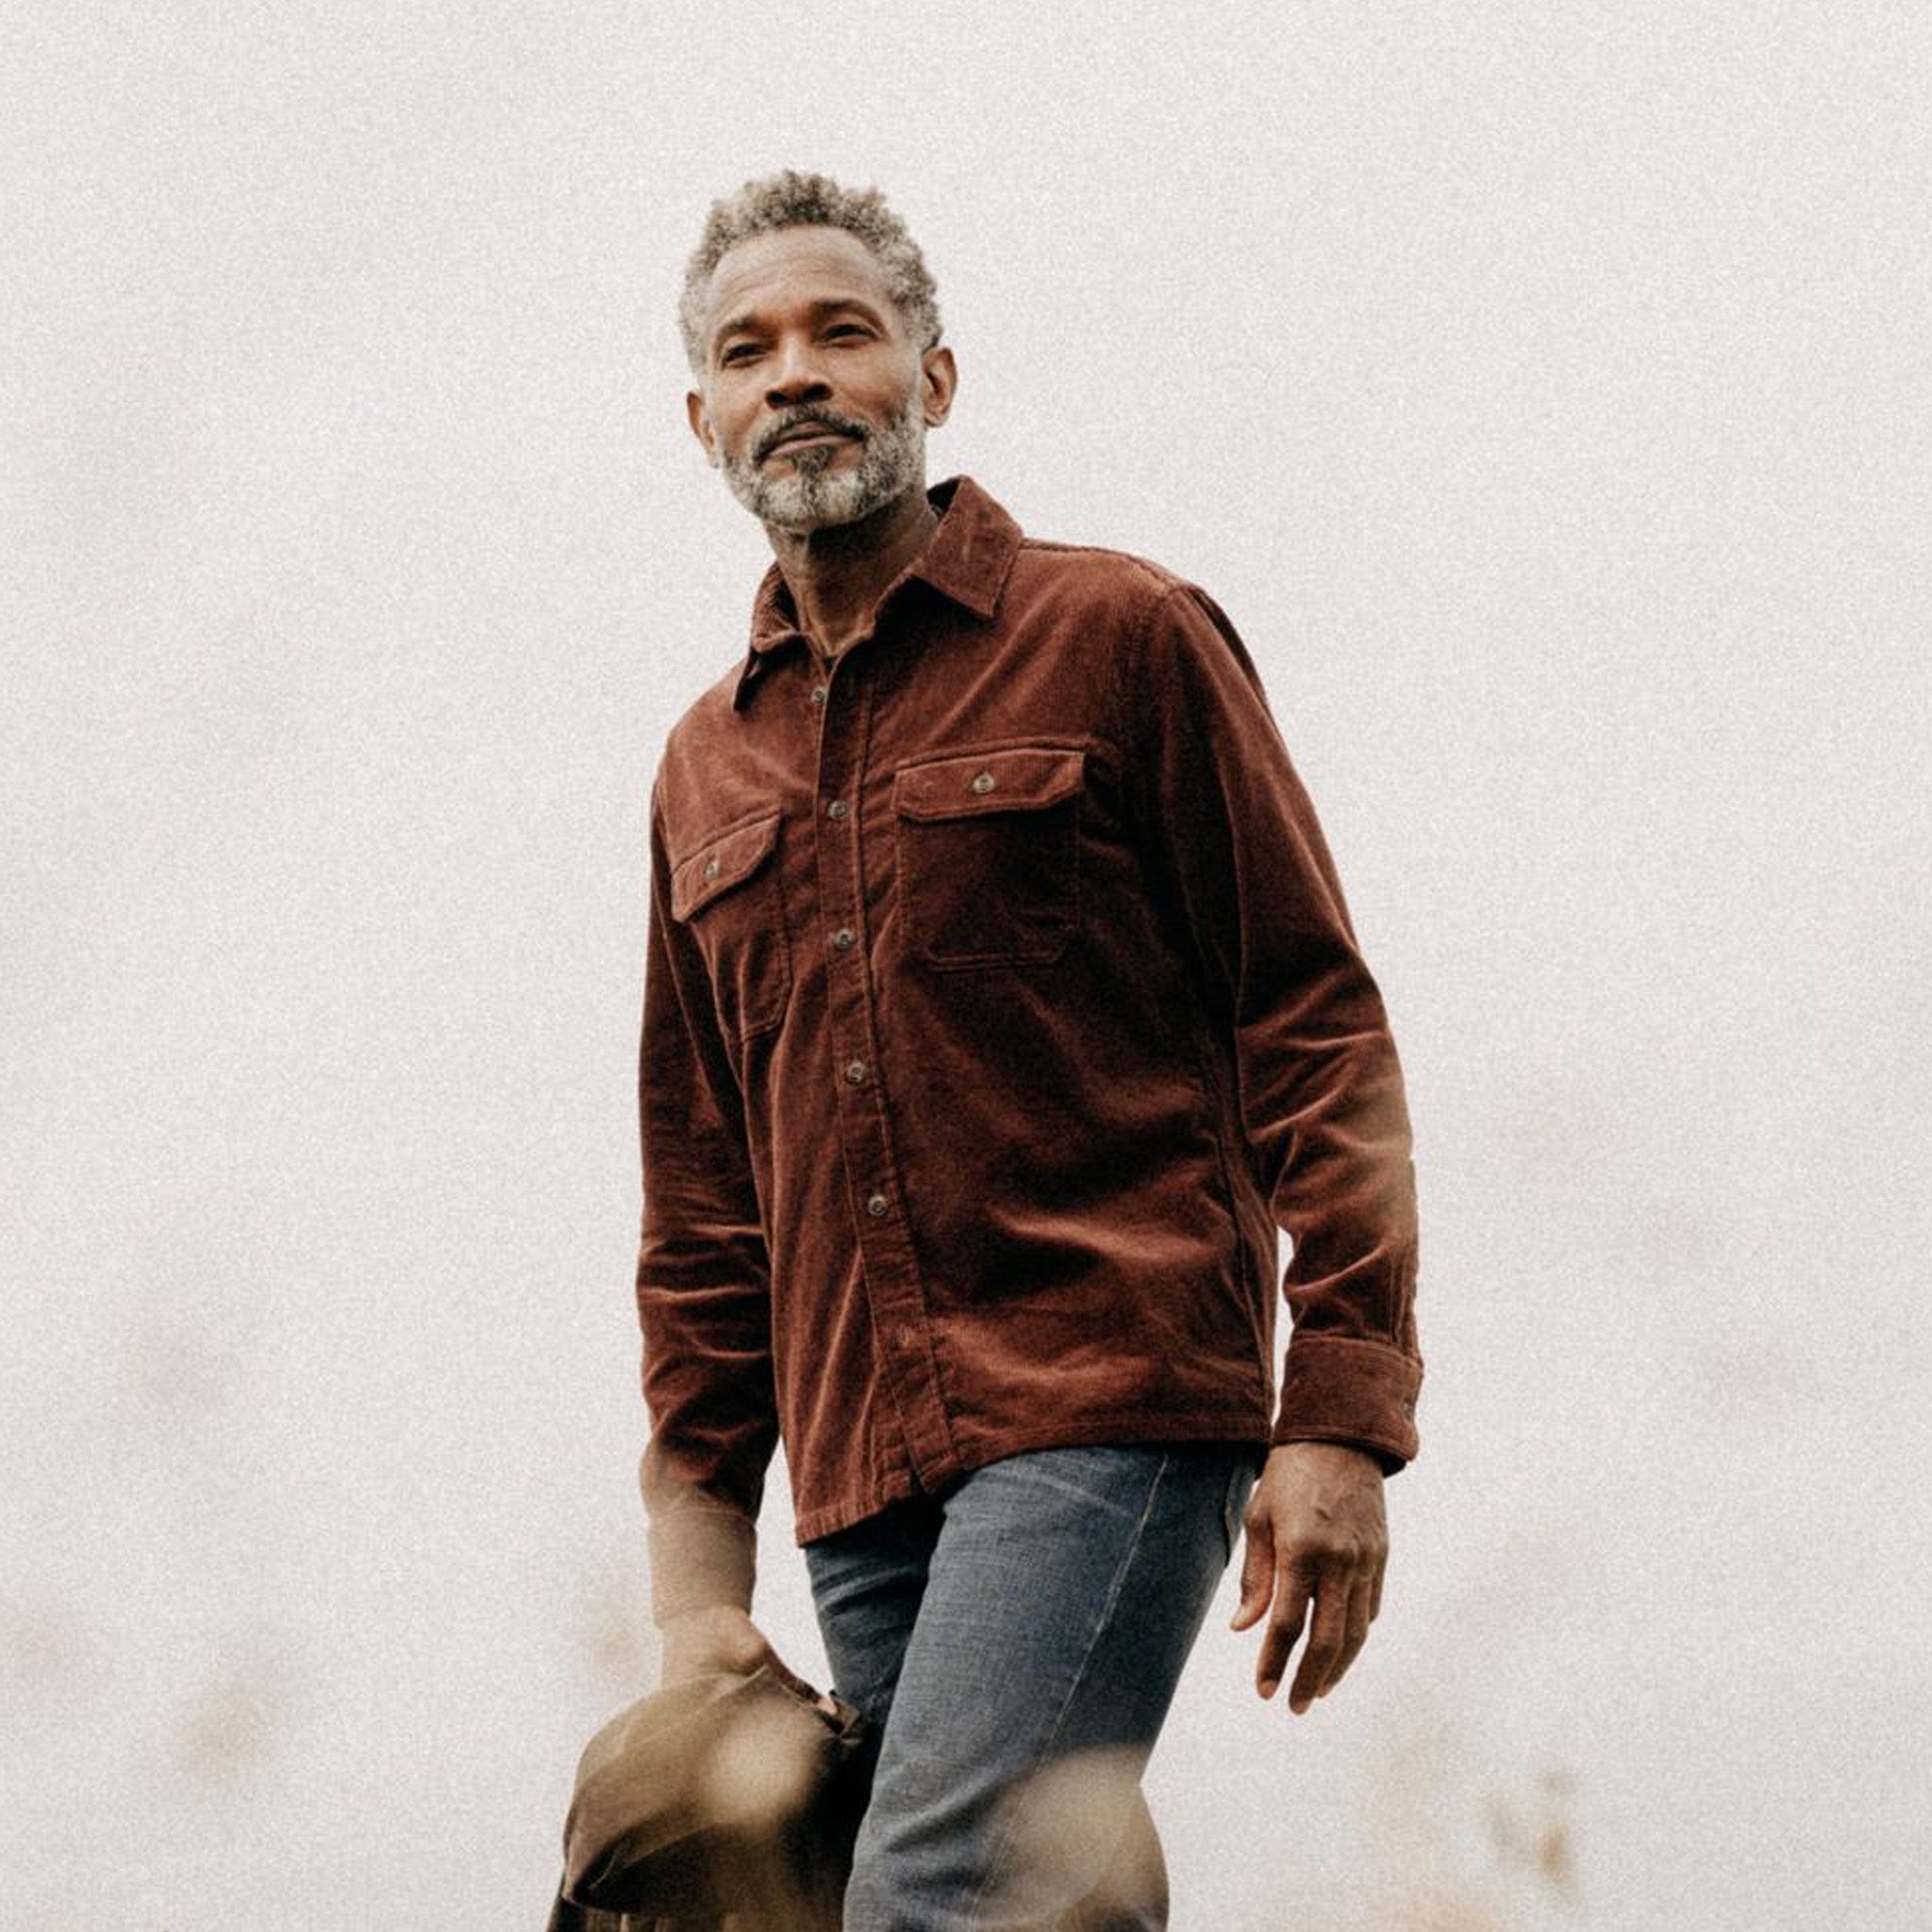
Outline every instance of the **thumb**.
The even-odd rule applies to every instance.
[[[818,1702],[819,1696],[817,1690],[786,1665],[768,1642],[764,1648],[761,1661],[772,1670],[774,1676],[791,1691],[808,1702]]]
[[[1274,1572],[1272,1528],[1265,1516],[1247,1524],[1239,1604],[1229,1627],[1237,1632],[1252,1626],[1267,1609],[1274,1594]]]

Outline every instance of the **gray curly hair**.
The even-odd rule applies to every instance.
[[[861,240],[879,261],[891,295],[922,351],[939,341],[942,330],[935,285],[917,242],[876,188],[848,189],[820,174],[786,170],[749,181],[710,206],[701,240],[687,265],[678,309],[678,321],[688,359],[694,373],[703,373],[705,310],[709,280],[718,263],[730,248],[756,235],[795,226],[824,225],[844,229]]]

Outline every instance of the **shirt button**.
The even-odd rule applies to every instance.
[[[835,948],[841,951],[849,949],[855,942],[856,935],[850,927],[841,927],[832,934],[832,942]]]
[[[816,706],[822,706],[825,704],[827,696],[827,688],[822,685],[818,685],[811,688],[809,694],[810,702]]]
[[[721,869],[721,864],[719,858],[713,858],[703,867],[703,876],[708,879],[717,876]]]
[[[991,772],[982,771],[973,779],[973,790],[979,793],[986,793],[994,788],[995,780]]]
[[[849,808],[845,800],[834,799],[827,804],[826,812],[829,817],[836,820],[844,818],[848,814]]]
[[[862,1059],[853,1059],[846,1064],[844,1071],[847,1081],[853,1085],[862,1084],[867,1076],[867,1065]]]
[[[866,1208],[869,1214],[875,1218],[884,1216],[888,1212],[889,1204],[884,1194],[874,1193],[866,1201]]]

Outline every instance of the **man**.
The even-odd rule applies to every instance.
[[[755,1522],[769,1457],[783,1440],[820,1623],[839,1689],[880,1727],[879,1755],[845,1905],[848,1928],[905,1928],[1165,1923],[1165,1878],[1136,1784],[1239,1528],[1247,1532],[1237,1629],[1263,1624],[1256,1682],[1271,1697],[1303,1640],[1288,1702],[1298,1714],[1341,1681],[1377,1611],[1386,1553],[1382,1479],[1415,1453],[1414,1195],[1402,1082],[1379,996],[1357,949],[1331,863],[1241,642],[1206,594],[1143,560],[1034,541],[968,478],[925,490],[924,436],[947,419],[958,378],[921,253],[878,195],[788,172],[714,206],[683,293],[691,429],[774,548],[743,658],[671,732],[651,795],[653,884],[641,1071],[645,1211],[637,1286],[653,1434],[641,1466],[666,1677],[780,1663],[750,1617]],[[1293,1236],[1284,1291],[1295,1321],[1277,1399],[1273,1379],[1276,1224]],[[1045,1828],[1041,1808],[1083,1766],[1094,1786]]]

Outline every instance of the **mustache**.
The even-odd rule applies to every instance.
[[[801,427],[808,425],[820,426],[862,441],[868,440],[868,432],[863,425],[820,406],[807,405],[791,410],[760,438],[755,451],[755,460],[761,462],[769,456],[781,439]]]

